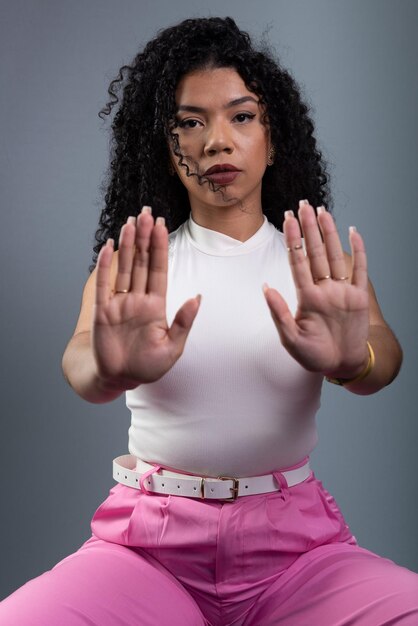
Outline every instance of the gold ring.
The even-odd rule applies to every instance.
[[[314,279],[314,283],[317,283],[323,280],[330,279],[331,277],[330,275],[326,275],[321,277],[315,278]]]
[[[333,280],[340,281],[345,281],[349,279],[349,276],[345,276],[341,277],[337,277],[339,278],[333,277]]]
[[[122,290],[115,290],[115,293],[121,293],[125,294],[129,292],[129,289],[124,289]]]
[[[302,244],[298,244],[292,247],[288,247],[287,250],[289,252],[293,252],[291,251],[302,249],[303,247],[303,245]]]

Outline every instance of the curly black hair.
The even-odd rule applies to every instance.
[[[99,113],[100,118],[110,114],[115,104],[119,106],[112,123],[112,138],[110,166],[106,184],[105,203],[96,233],[92,270],[97,260],[98,253],[108,237],[114,238],[116,247],[120,230],[129,215],[137,215],[142,205],[152,205],[154,216],[164,216],[170,233],[189,218],[190,208],[187,191],[178,177],[170,175],[170,144],[189,175],[200,175],[189,171],[188,165],[183,163],[175,133],[176,121],[175,91],[180,79],[189,72],[199,69],[229,67],[236,70],[249,90],[255,93],[265,108],[272,143],[276,148],[276,158],[274,164],[266,169],[262,184],[262,200],[263,214],[281,231],[284,211],[291,209],[297,214],[299,200],[307,197],[313,206],[323,205],[329,209],[330,197],[326,167],[313,135],[314,127],[309,115],[310,108],[301,101],[300,89],[295,81],[264,45],[262,50],[255,49],[248,34],[240,30],[232,18],[211,17],[187,20],[159,32],[134,59],[131,65],[124,65],[107,90],[111,99]],[[117,97],[122,89],[121,100]]]

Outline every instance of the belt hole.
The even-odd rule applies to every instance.
[[[214,490],[215,489],[211,488],[211,492],[214,492]]]
[[[177,485],[177,488],[180,488],[180,485]]]
[[[138,483],[138,479],[136,479],[136,483]]]
[[[166,484],[162,483],[162,487],[166,486],[164,485]]]
[[[146,481],[149,483],[147,484],[150,484],[150,480]]]
[[[196,487],[193,488],[196,492],[197,488]]]
[[[127,476],[125,474],[125,479],[127,479]]]
[[[248,485],[245,485],[246,490],[248,487]]]

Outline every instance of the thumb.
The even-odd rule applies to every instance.
[[[169,337],[176,345],[178,349],[182,352],[184,347],[185,342],[189,333],[200,306],[201,298],[201,294],[199,294],[194,298],[187,300],[177,312],[172,324],[168,332]]]
[[[269,307],[272,318],[279,333],[282,343],[285,347],[292,343],[296,335],[296,324],[294,319],[284,298],[280,295],[278,291],[268,286],[266,282],[263,285],[263,290],[266,301]]]

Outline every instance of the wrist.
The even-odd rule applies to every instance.
[[[371,372],[375,364],[375,355],[371,345],[367,340],[367,349],[368,353],[364,364],[361,369],[360,369],[350,377],[345,377],[325,376],[326,380],[331,383],[343,386],[350,384],[359,382],[365,379]]]
[[[120,395],[126,391],[135,388],[141,384],[137,381],[134,381],[126,379],[118,379],[114,377],[110,377],[103,375],[97,374],[96,381],[97,386],[102,392],[107,393],[114,395]]]

